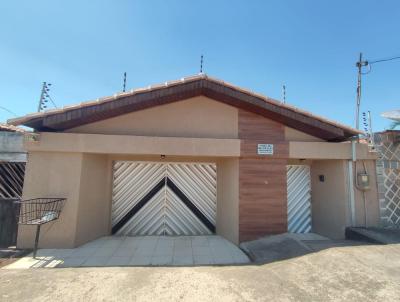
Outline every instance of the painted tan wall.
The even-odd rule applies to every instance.
[[[379,225],[379,221],[380,217],[379,208],[377,183],[376,166],[375,161],[371,160],[367,160],[365,161],[357,163],[357,172],[364,172],[363,162],[365,165],[366,170],[370,177],[370,189],[366,191],[361,191],[355,188],[355,198],[356,220],[356,226],[375,226]],[[354,170],[355,172],[355,167],[353,164]]]
[[[351,217],[349,176],[347,160],[313,160],[311,170],[312,178],[312,199],[313,231],[332,238],[344,238],[344,232],[346,227],[352,225]],[[377,226],[379,223],[379,209],[375,165],[375,160],[364,160],[370,179],[371,188],[363,193],[354,186],[354,200],[356,219],[355,226]],[[364,171],[362,162],[358,162],[357,169],[359,172]],[[325,182],[319,182],[318,175],[325,175]],[[364,193],[365,195],[365,207],[364,204]],[[353,171],[355,167],[353,163]],[[356,175],[358,173],[352,172]]]
[[[347,185],[346,160],[317,160],[312,162],[311,173],[312,203],[312,228],[313,232],[335,239],[340,239],[344,238],[344,233],[346,225],[348,225],[348,194]],[[325,175],[325,182],[319,181],[319,175]]]
[[[291,141],[289,144],[289,158],[306,159],[352,159],[352,147],[350,142],[335,143],[329,142],[306,142]],[[372,160],[377,159],[378,156],[376,152],[369,152],[368,145],[364,144],[356,144],[356,155],[357,159],[365,159]]]
[[[59,220],[47,224],[42,228],[39,246],[43,248],[70,248],[75,247],[94,239],[109,234],[110,210],[110,175],[108,165],[108,157],[104,155],[73,153],[58,153],[32,152],[29,156],[26,173],[23,199],[38,197],[62,197],[67,198],[65,205]],[[23,226],[19,228],[18,241],[18,247],[33,247],[35,227]]]
[[[284,132],[285,130],[285,140],[288,141],[310,142],[321,142],[325,140],[323,140],[317,137],[315,137],[305,133],[289,127],[285,127]]]
[[[87,242],[103,236],[109,235],[110,205],[110,186],[111,178],[106,155],[88,154],[83,154],[79,200],[75,245],[78,246]]]
[[[152,137],[138,136],[116,135],[83,134],[67,133],[41,133],[39,141],[32,142],[26,142],[25,146],[27,150],[36,152],[40,151],[51,152],[77,152],[88,153],[111,154],[140,155],[156,155],[160,156],[161,154],[175,156],[212,156],[216,157],[225,156],[240,156],[240,139],[234,139],[193,138],[173,137]]]
[[[224,160],[220,160],[217,164],[217,192],[218,196],[217,207],[217,220],[216,233],[229,240],[235,244],[239,244],[239,163],[238,159],[228,159]]]
[[[79,197],[80,193],[82,161],[82,154],[76,153],[59,153],[31,152],[29,156],[26,168],[25,180],[23,192],[23,199],[42,197],[63,197],[68,198],[60,217],[56,222],[50,222],[42,227],[39,246],[43,248],[71,248],[75,246],[75,239],[77,220],[77,214],[79,206]],[[18,231],[18,240],[17,245],[21,248],[29,248],[33,246],[34,240],[35,227],[29,226],[21,226]]]
[[[191,137],[198,138],[202,137],[215,138],[237,138],[238,132],[238,109],[234,107],[215,101],[203,96],[199,96],[170,104],[158,106],[152,108],[130,113],[120,116],[74,128],[70,129],[68,132],[80,133],[109,134],[147,136],[186,137]]]

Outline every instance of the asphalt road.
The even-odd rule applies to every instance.
[[[10,270],[0,269],[0,301],[182,301],[364,301],[398,301],[400,294],[400,245],[362,245],[356,246],[330,248],[286,260],[260,265],[209,267],[137,267],[41,269]]]

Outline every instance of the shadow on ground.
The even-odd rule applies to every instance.
[[[333,240],[313,233],[303,234],[294,234],[287,233],[283,234],[265,237],[257,240],[246,242],[240,244],[241,249],[245,252],[254,263],[259,264],[263,264],[294,258],[321,251],[329,248],[353,246],[369,245],[368,243],[359,241],[347,240]]]
[[[29,254],[30,250],[17,249],[14,245],[10,247],[0,247],[0,268],[10,264],[16,261],[20,258],[25,256],[25,255]]]

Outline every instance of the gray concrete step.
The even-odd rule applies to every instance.
[[[345,232],[346,236],[346,239],[354,240],[372,243],[379,244],[391,244],[400,243],[400,229],[393,228],[389,228],[367,227],[369,228],[361,227],[348,227]]]

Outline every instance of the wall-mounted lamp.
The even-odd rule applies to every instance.
[[[160,159],[163,160],[164,160],[166,156],[162,154],[161,156],[160,154]]]

